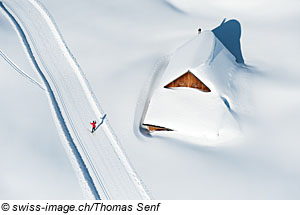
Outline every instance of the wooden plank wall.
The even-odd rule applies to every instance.
[[[174,130],[163,127],[153,125],[147,124],[142,124],[147,127],[147,128],[150,132],[155,131],[172,131]]]
[[[184,74],[167,85],[166,84],[165,88],[185,87],[195,88],[200,90],[204,92],[211,92],[211,90],[201,81],[193,74],[189,71],[188,72]]]

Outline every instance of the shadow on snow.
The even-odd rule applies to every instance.
[[[239,63],[244,64],[244,59],[241,50],[241,45],[240,41],[241,35],[241,27],[240,22],[234,19],[228,21],[227,22],[225,18],[220,25],[211,31],[215,34],[215,35],[223,44],[232,54],[236,59],[236,62]]]

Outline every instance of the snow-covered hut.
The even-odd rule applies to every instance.
[[[233,78],[234,74],[239,69],[234,57],[215,36],[211,31],[204,31],[175,51],[170,58],[168,65],[163,71],[159,71],[161,77],[152,85],[156,87],[151,90],[151,95],[150,100],[145,110],[144,119],[143,117],[141,126],[151,131],[174,131],[183,134],[193,136],[220,137],[224,134],[235,133],[238,129],[238,125],[230,110],[234,107],[234,90]]]

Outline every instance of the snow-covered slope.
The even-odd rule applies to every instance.
[[[278,1],[268,0],[264,1],[254,0],[239,1],[225,0],[212,1],[208,0],[197,1],[193,0],[116,0],[112,1],[98,0],[40,0],[51,13],[70,49],[79,62],[103,108],[109,117],[109,121],[121,142],[132,164],[155,198],[162,199],[299,199],[300,174],[299,161],[300,154],[299,139],[300,105],[299,94],[300,72],[299,56],[300,45],[299,41],[300,33],[298,26],[300,18],[300,2],[296,0]],[[191,144],[188,138],[177,139],[159,136],[151,137],[142,135],[138,129],[154,72],[168,65],[168,55],[183,44],[196,36],[198,28],[210,30],[215,29],[225,17],[229,20],[233,19],[241,25],[241,36],[240,41],[243,58],[249,69],[238,82],[236,96],[230,104],[237,112],[247,106],[254,110],[251,118],[238,112],[239,122],[244,125],[250,122],[250,126],[242,131],[248,137],[238,141],[229,141],[217,147],[206,147],[208,140],[199,138]],[[1,147],[0,165],[6,174],[1,177],[0,193],[3,198],[9,197],[16,198],[20,195],[24,198],[41,198],[72,195],[71,185],[61,194],[54,191],[68,186],[71,182],[70,177],[63,180],[61,173],[65,174],[69,168],[60,166],[64,153],[54,155],[47,150],[59,150],[60,144],[56,143],[55,128],[48,123],[41,129],[32,125],[31,118],[39,125],[45,123],[33,118],[44,116],[40,114],[48,111],[45,100],[42,105],[32,102],[35,108],[30,109],[30,104],[22,93],[21,100],[15,90],[23,91],[30,89],[30,84],[27,80],[15,82],[14,76],[20,77],[2,60],[1,69],[6,76],[2,77],[2,96],[0,134]],[[33,77],[30,70],[21,63],[20,49],[15,49],[14,43],[3,42],[1,47],[9,57],[15,61],[20,68]],[[31,90],[26,95],[31,102],[36,98],[43,99]],[[26,153],[33,159],[24,159],[21,152],[28,150],[27,144],[34,150]],[[46,177],[42,170],[56,169],[52,177]],[[44,165],[44,160],[39,157],[47,157],[48,162],[55,156],[54,165]],[[53,184],[49,190],[50,178],[61,181],[56,188]],[[24,120],[21,107],[26,105],[27,115]],[[36,172],[34,163],[41,163],[42,168]],[[12,131],[13,121],[19,121],[17,129]],[[5,38],[3,33],[3,41],[10,41],[12,33]],[[33,179],[36,186],[32,187],[28,178]],[[222,32],[225,36],[230,36],[230,32]],[[12,87],[10,81],[17,85],[16,89]],[[27,165],[17,165],[20,160]],[[1,32],[7,31],[4,25]],[[47,144],[47,149],[40,148]],[[40,107],[41,113],[36,115]],[[39,90],[36,86],[32,85],[34,89]],[[40,138],[36,133],[42,133]],[[41,138],[47,135],[47,140]]]
[[[235,61],[234,57],[215,36],[211,31],[205,31],[188,42],[177,50],[171,55],[169,63],[165,70],[160,71],[161,74],[156,74],[162,78],[158,78],[157,83],[153,83],[156,89],[151,89],[150,104],[144,108],[147,112],[142,123],[146,124],[155,125],[171,129],[181,134],[190,135],[196,137],[207,137],[215,139],[218,138],[224,139],[224,136],[232,138],[238,133],[239,127],[231,112],[235,107],[234,102],[238,102],[236,96],[237,86],[235,78],[237,72],[242,69]],[[187,71],[191,72],[209,88],[212,92],[204,92],[197,89],[184,87],[169,89],[163,87],[169,83],[182,75]],[[170,135],[174,132],[168,132]]]
[[[90,192],[97,199],[149,199],[144,187],[129,163],[127,159],[111,129],[107,120],[103,124],[101,128],[93,135],[89,131],[89,121],[100,118],[103,113],[99,108],[92,94],[85,81],[83,74],[65,45],[51,19],[39,4],[35,1],[27,1],[4,1],[2,6],[11,22],[13,23],[21,38],[32,62],[40,76],[47,90],[52,109],[56,119],[71,152],[70,154],[75,160],[74,164],[80,168],[79,174],[82,174]]]
[[[1,121],[0,126],[0,168],[6,174],[1,174],[0,181],[0,199],[80,199],[84,198],[78,179],[59,137],[51,112],[45,91],[26,79],[21,75],[9,64],[0,55],[0,69],[1,73],[0,86],[1,109],[0,114]],[[3,10],[0,8],[0,43],[1,51],[8,57],[23,71],[34,80],[39,80],[38,75],[32,67],[27,57],[24,49],[14,29],[5,15]]]

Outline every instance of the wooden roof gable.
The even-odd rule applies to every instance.
[[[195,88],[200,90],[204,92],[211,92],[211,90],[200,80],[192,73],[188,70],[186,73],[176,79],[165,86],[163,87],[165,88],[169,88],[184,87]]]

